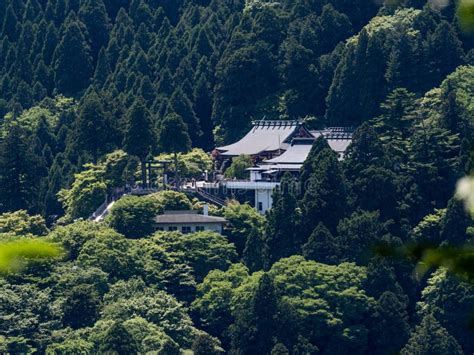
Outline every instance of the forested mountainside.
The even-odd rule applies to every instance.
[[[472,39],[459,31],[454,5],[440,8],[425,6],[425,1],[404,1],[381,7],[371,0],[352,1],[132,1],[15,0],[0,3],[1,42],[0,109],[3,147],[0,151],[0,205],[3,210],[23,208],[48,215],[62,215],[56,196],[60,189],[70,186],[73,173],[81,170],[84,163],[94,162],[113,150],[127,147],[126,132],[132,136],[128,145],[133,145],[139,135],[144,146],[130,153],[146,157],[147,145],[159,152],[161,143],[154,136],[165,116],[173,112],[182,117],[194,146],[210,150],[218,143],[228,143],[242,136],[248,129],[252,120],[309,118],[314,126],[357,126],[383,113],[382,102],[396,89],[405,88],[410,106],[433,88],[439,88],[443,80],[459,66],[472,61]],[[456,93],[460,86],[470,89],[470,81],[462,85],[458,81],[469,79],[459,72],[455,78],[427,96],[430,103],[440,105],[439,109],[462,111],[468,107]],[[7,174],[14,152],[20,152],[15,169],[26,171],[18,184]],[[132,105],[139,112],[146,111],[147,119],[137,123],[136,131],[130,125]],[[442,127],[453,129],[452,123],[444,122]]]
[[[444,268],[424,270],[415,267],[423,247],[458,248],[473,240],[474,226],[461,201],[454,197],[457,180],[474,172],[474,37],[460,25],[457,2],[411,0],[378,2],[370,0],[55,0],[0,0],[0,353],[99,354],[248,354],[473,354],[472,315],[474,311],[474,286]],[[152,157],[171,159],[176,152],[180,175],[196,179],[213,166],[209,153],[215,146],[236,141],[250,129],[252,120],[305,120],[308,127],[351,126],[356,130],[344,160],[340,160],[322,137],[316,140],[297,181],[287,174],[273,194],[273,208],[263,217],[247,204],[231,202],[225,207],[210,206],[211,214],[225,217],[229,222],[222,235],[210,233],[155,232],[155,216],[167,210],[204,210],[203,203],[177,191],[162,191],[145,197],[127,196],[116,203],[103,223],[86,221],[110,192],[140,180],[140,163]],[[412,260],[374,252],[374,245],[385,251],[412,244],[418,247]],[[15,259],[16,252],[33,262]]]

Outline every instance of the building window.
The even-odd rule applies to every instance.
[[[176,231],[179,229],[176,227],[170,226],[169,228],[168,226],[168,231]]]
[[[205,230],[205,227],[203,226],[196,226],[196,232],[201,232]]]
[[[263,211],[263,204],[264,203],[260,202],[258,204],[258,209],[259,211]]]
[[[162,227],[157,227],[156,230],[159,231],[164,231],[164,228]]]
[[[183,226],[182,229],[182,233],[184,234],[188,234],[192,232],[191,227],[185,226]]]

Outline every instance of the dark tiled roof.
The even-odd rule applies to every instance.
[[[178,213],[168,212],[162,215],[158,215],[155,219],[155,224],[199,224],[220,223],[224,224],[228,222],[225,218],[210,216],[208,216],[197,214],[191,211],[182,211]]]

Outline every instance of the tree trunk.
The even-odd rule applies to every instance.
[[[178,160],[178,154],[176,153],[174,153],[174,157],[175,173],[175,186],[177,190],[180,190],[180,184],[179,179],[180,179],[179,175]]]
[[[145,161],[142,161],[141,164],[142,183],[142,188],[144,188],[145,190],[147,184],[146,163]]]

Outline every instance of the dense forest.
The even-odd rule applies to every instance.
[[[473,354],[474,285],[442,268],[420,271],[414,259],[374,253],[374,245],[395,248],[410,244],[449,248],[465,246],[474,236],[474,223],[455,193],[457,180],[474,172],[474,37],[463,28],[456,2],[412,0],[378,2],[370,0],[67,0],[1,0],[0,7],[0,245],[0,353],[95,354],[294,354]],[[304,120],[309,127],[350,126],[357,130],[342,162],[322,137],[316,141],[297,181],[287,174],[274,194],[273,208],[263,217],[247,204],[231,202],[224,208],[211,205],[211,213],[229,220],[223,236],[207,232],[188,234],[153,231],[153,217],[166,210],[203,210],[203,203],[176,191],[162,191],[146,197],[125,197],[115,205],[104,223],[86,221],[110,192],[140,178],[140,164],[151,157],[179,155],[180,175],[194,177],[213,167],[209,152],[217,145],[235,142],[249,130],[252,120]],[[28,255],[34,258],[53,244],[62,247],[55,257],[28,263],[18,261],[5,272],[2,258],[20,241],[25,248],[33,241],[46,242]]]

